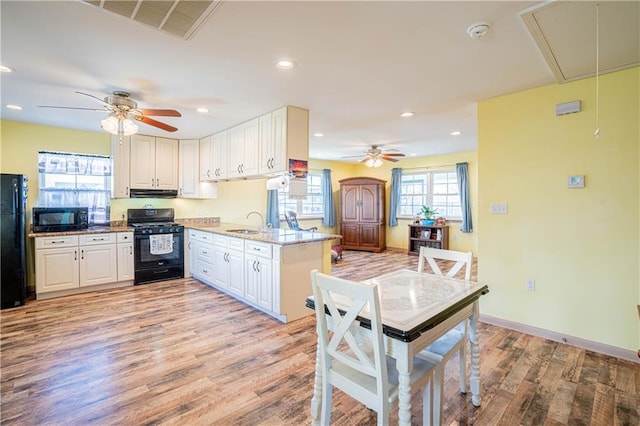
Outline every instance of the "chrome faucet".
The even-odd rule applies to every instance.
[[[260,218],[261,222],[260,220],[259,231],[262,232],[263,232],[265,228],[265,222],[264,218],[262,214],[256,211],[251,211],[253,212],[248,213],[246,217],[248,219],[250,215],[255,214],[257,214]]]

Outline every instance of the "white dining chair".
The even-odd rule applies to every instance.
[[[442,411],[443,401],[442,394],[444,387],[444,376],[446,363],[454,354],[459,353],[460,373],[460,393],[466,393],[467,389],[466,358],[466,343],[468,339],[468,321],[465,320],[422,351],[418,356],[431,361],[437,364],[435,375],[434,420],[436,425],[440,425],[440,415]],[[429,265],[434,274],[446,276],[452,278],[464,267],[464,279],[468,281],[471,277],[472,259],[472,252],[463,252],[425,247],[420,247],[418,271],[425,272],[425,263]],[[438,264],[436,260],[447,260],[446,264]],[[444,265],[449,266],[447,270]]]
[[[311,275],[317,324],[318,345],[322,375],[322,400],[320,418],[320,424],[329,425],[331,417],[333,387],[335,387],[377,412],[377,425],[388,425],[390,412],[397,402],[398,396],[398,375],[394,360],[385,355],[380,309],[377,286],[364,284],[338,278],[312,270]],[[433,390],[434,384],[433,375],[435,363],[419,358],[415,358],[410,379],[411,386],[423,388],[423,424],[428,425],[433,424]],[[360,327],[358,316],[363,310],[371,320],[371,332]],[[335,299],[348,300],[348,310],[339,310]]]

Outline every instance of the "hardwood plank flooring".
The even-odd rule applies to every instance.
[[[40,301],[30,300],[25,307],[0,311],[0,382],[1,390],[0,423],[4,425],[294,425],[309,424],[315,361],[315,319],[313,315],[285,325],[191,278]],[[468,395],[458,393],[457,361],[447,363],[443,417],[444,425],[638,425],[640,420],[640,365],[490,325],[480,323],[481,374],[483,397],[482,406],[474,408]],[[333,266],[334,275],[359,280],[400,268],[417,268],[417,257],[388,250],[379,254],[345,251],[344,260]],[[375,425],[376,414],[339,391],[334,392],[332,425]],[[412,423],[421,424],[421,401],[419,393],[414,393]],[[397,424],[395,413],[390,422]]]

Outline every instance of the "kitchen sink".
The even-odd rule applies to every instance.
[[[259,231],[250,229],[231,229],[226,231],[229,232],[241,234],[255,234],[259,233]]]

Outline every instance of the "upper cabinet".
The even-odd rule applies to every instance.
[[[130,164],[130,136],[125,136],[111,135],[111,142],[112,166],[112,198],[129,198]]]
[[[200,181],[213,181],[227,179],[227,130],[207,137],[200,140]]]
[[[131,137],[131,149],[130,188],[141,189],[153,189],[178,190],[178,159],[179,147],[178,140],[136,134]]]
[[[179,182],[178,197],[185,198],[217,198],[217,184],[214,182],[200,182],[198,169],[200,153],[200,140],[179,140]]]
[[[308,160],[309,124],[309,114],[307,110],[293,106],[286,106],[264,115],[259,118],[260,128],[260,135],[259,174],[264,175],[287,172],[289,171],[289,159],[302,160]]]
[[[256,118],[227,130],[227,152],[228,178],[238,178],[254,176],[258,174],[258,158],[256,155],[259,149],[259,119]]]

